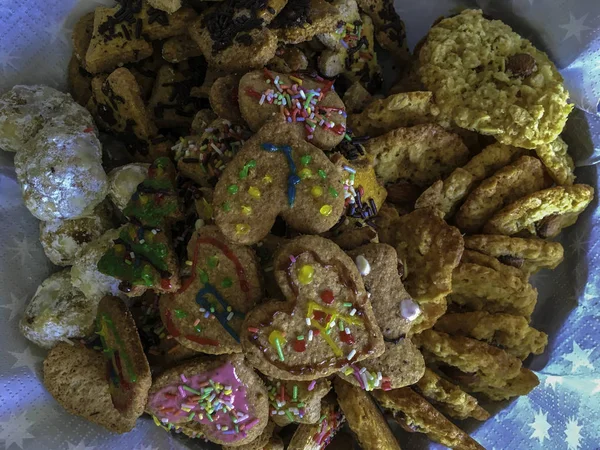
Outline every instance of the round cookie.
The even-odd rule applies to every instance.
[[[157,424],[166,423],[169,427],[182,425],[215,443],[235,447],[252,442],[262,434],[268,422],[268,396],[262,381],[245,363],[242,354],[210,359],[195,359],[172,368],[157,376],[150,390],[146,411],[156,417]],[[223,408],[224,403],[232,406]]]
[[[19,325],[20,331],[27,339],[44,348],[51,348],[60,341],[67,341],[71,339],[84,338],[92,332],[98,303],[100,299],[88,299],[77,289],[71,284],[70,271],[66,269],[52,275],[44,280],[26,306]]]
[[[376,321],[359,274],[352,260],[335,244],[323,238],[315,236],[303,236],[290,241],[279,249],[274,261],[275,277],[287,301],[271,301],[258,305],[248,314],[242,327],[242,347],[249,362],[264,374],[278,379],[291,380],[312,380],[330,375],[349,364],[357,363],[369,357],[377,357],[384,352],[383,338]]]
[[[113,227],[112,209],[108,203],[104,202],[95,208],[91,215],[75,219],[67,220],[55,220],[47,222],[40,222],[40,241],[46,255],[52,263],[61,266],[65,266],[72,265],[75,259],[81,252],[86,245]]]
[[[493,136],[501,143],[527,148],[533,148],[554,141],[562,130],[573,105],[567,103],[568,93],[563,85],[563,79],[546,54],[538,50],[527,40],[522,38],[503,22],[484,18],[481,10],[467,10],[459,14],[441,21],[428,32],[427,39],[419,54],[421,79],[427,88],[432,91],[443,115],[454,120],[458,126]]]
[[[136,191],[139,184],[147,177],[150,164],[142,163],[132,163],[113,169],[108,175],[108,197],[119,210],[123,211],[133,195]]]
[[[265,70],[246,73],[241,79],[239,86],[239,104],[242,116],[253,131],[257,131],[274,115],[282,116],[295,127],[303,131],[305,139],[314,145],[324,150],[330,150],[342,141],[346,132],[346,115],[343,103],[333,88],[333,81],[325,80],[318,76],[311,78],[304,76],[296,76],[273,72]]]
[[[100,337],[104,355],[107,365],[109,389],[113,405],[125,419],[135,421],[144,411],[152,379],[150,368],[146,359],[133,317],[122,300],[114,297],[106,296],[99,302],[96,320],[96,332]]]
[[[90,114],[82,107],[76,104],[69,95],[47,86],[39,85],[28,86],[18,85],[0,96],[0,149],[13,152],[18,152],[46,126],[55,127],[64,126],[74,129],[83,130],[89,128],[93,131],[95,127]]]
[[[336,377],[334,382],[334,386],[337,396],[337,400],[347,421],[348,425],[356,437],[360,446],[364,450],[377,450],[381,449],[392,450],[400,450],[400,447],[394,435],[390,429],[385,418],[375,403],[367,393]]]
[[[341,169],[331,163],[322,151],[304,140],[302,130],[278,117],[264,125],[244,146],[225,169],[215,188],[213,203],[216,224],[224,235],[233,243],[254,244],[266,236],[279,214],[293,230],[305,233],[321,233],[333,227],[341,215],[344,207],[342,188]]]
[[[94,132],[94,128],[78,126],[46,126],[17,153],[14,161],[17,175],[22,191],[25,204],[32,214],[40,220],[71,219],[87,215],[105,198],[107,189],[107,178],[101,164],[101,145]]]
[[[204,226],[194,233],[188,244],[188,257],[191,264],[191,276],[183,281],[183,286],[176,294],[162,296],[159,302],[161,317],[168,333],[182,345],[196,351],[212,354],[241,353],[240,340],[240,330],[245,316],[263,296],[262,281],[256,256],[250,248],[227,241],[215,226]]]

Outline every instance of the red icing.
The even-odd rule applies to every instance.
[[[171,314],[171,310],[167,309],[164,314],[165,316],[165,326],[169,334],[174,337],[178,337],[181,336],[181,332],[176,328],[173,322]],[[195,335],[189,334],[184,336],[185,338],[198,344],[203,345],[219,346],[219,342],[215,340]]]
[[[296,340],[293,344],[293,349],[297,352],[304,352],[306,349],[306,341],[304,340]]]
[[[167,290],[171,289],[172,287],[172,285],[170,279],[161,279],[161,288]]]
[[[345,331],[340,331],[339,336],[341,341],[348,344],[354,344],[355,342],[355,340],[352,334],[346,334]]]
[[[323,302],[329,305],[335,300],[334,295],[332,291],[330,290],[326,290],[322,292],[321,291],[320,297]]]

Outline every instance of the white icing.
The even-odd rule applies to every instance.
[[[132,163],[113,169],[108,176],[108,196],[117,208],[122,211],[127,205],[137,187],[147,176],[150,164],[138,163]]]
[[[356,265],[361,275],[364,276],[368,275],[371,271],[371,267],[367,259],[362,255],[358,255],[355,260]]]
[[[409,321],[413,321],[420,315],[421,311],[419,305],[411,299],[403,299],[400,304],[401,315]]]

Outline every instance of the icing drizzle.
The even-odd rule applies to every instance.
[[[288,203],[290,207],[294,206],[296,195],[296,186],[301,180],[297,173],[297,169],[294,161],[292,157],[292,147],[288,146],[289,145],[278,146],[268,143],[263,143],[260,147],[269,152],[276,152],[281,151],[285,155],[289,169],[288,181],[287,182],[288,187],[287,191],[288,199]]]

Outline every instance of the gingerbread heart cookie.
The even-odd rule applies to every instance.
[[[304,76],[297,76],[273,72],[265,70],[249,72],[241,78],[239,86],[239,103],[241,114],[252,130],[256,131],[274,115],[278,113],[297,128],[303,130],[306,140],[318,147],[325,150],[330,150],[342,141],[346,132],[346,114],[343,102],[333,89],[333,81],[326,80],[318,76],[311,78]]]
[[[332,164],[322,151],[305,141],[302,135],[303,131],[279,118],[268,123],[248,141],[225,169],[215,188],[213,203],[215,212],[215,222],[225,236],[233,242],[244,244],[254,244],[267,235],[279,213],[289,226],[299,232],[315,234],[328,230],[337,222],[344,208],[344,201],[341,169]]]
[[[350,364],[381,355],[384,350],[383,337],[378,327],[360,275],[351,259],[334,243],[318,236],[302,236],[291,241],[282,247],[274,259],[275,276],[287,302],[272,301],[258,306],[248,314],[242,328],[242,346],[247,358],[253,366],[265,374],[279,379],[298,380],[311,380],[327,376]]]
[[[212,354],[221,354],[242,352],[239,342],[240,327],[245,316],[263,296],[262,283],[259,264],[254,253],[250,248],[229,242],[218,230],[215,226],[205,226],[193,235],[188,245],[188,265],[191,264],[191,277],[185,280],[181,289],[175,294],[162,296],[159,303],[161,316],[168,333],[181,344],[195,351]]]

